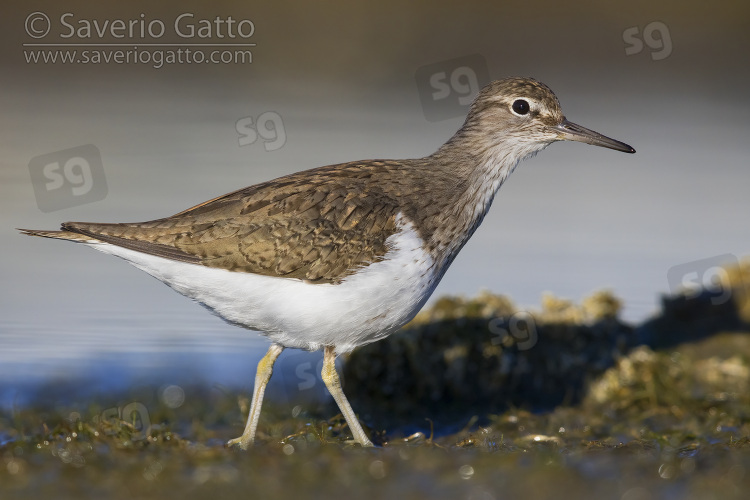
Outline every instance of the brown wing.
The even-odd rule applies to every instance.
[[[336,283],[363,266],[381,259],[388,249],[385,240],[396,231],[395,219],[398,209],[397,201],[381,189],[378,181],[386,177],[398,177],[398,167],[378,161],[331,166],[302,172],[237,191],[201,204],[167,218],[147,222],[126,224],[63,223],[63,230],[162,257],[235,271],[302,279],[317,283]]]

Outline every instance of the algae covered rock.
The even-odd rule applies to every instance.
[[[574,403],[582,398],[587,381],[612,365],[633,344],[632,328],[617,319],[620,301],[609,292],[598,292],[586,298],[581,305],[546,294],[540,311],[521,311],[506,297],[484,292],[475,298],[444,297],[418,316],[400,332],[385,340],[359,348],[350,355],[344,367],[346,389],[362,418],[384,425],[423,423],[426,417],[442,424],[461,421],[473,414],[487,414],[503,410],[510,405],[525,406],[534,409],[549,409],[564,402]]]

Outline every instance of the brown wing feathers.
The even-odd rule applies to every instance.
[[[386,170],[377,175],[391,174],[395,166],[376,161],[368,167],[365,163],[323,168],[296,174],[231,193],[201,204],[167,218],[142,223],[126,224],[64,223],[63,230],[134,250],[175,260],[243,272],[302,279],[318,283],[336,283],[363,266],[379,260],[387,251],[386,240],[396,229],[397,204],[374,183],[362,182],[363,178],[373,179],[371,169]]]

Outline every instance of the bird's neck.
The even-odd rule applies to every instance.
[[[431,156],[451,171],[455,178],[453,192],[445,192],[451,199],[448,204],[449,208],[434,235],[435,240],[444,242],[446,261],[449,264],[480,225],[491,206],[495,196],[501,186],[516,167],[519,162],[541,150],[545,146],[525,147],[503,137],[494,137],[488,141],[487,135],[476,137],[459,132]]]

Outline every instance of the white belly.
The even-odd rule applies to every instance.
[[[389,250],[382,261],[371,264],[337,284],[312,284],[296,279],[272,277],[231,271],[175,261],[142,253],[105,243],[89,243],[93,248],[122,258],[168,285],[180,293],[201,303],[228,322],[262,332],[272,340],[284,346],[315,350],[331,344],[340,353],[348,352],[357,346],[381,339],[392,333],[413,318],[434,290],[440,277],[430,255],[422,249],[422,241],[410,222],[400,216],[398,221],[401,231],[388,238]]]

